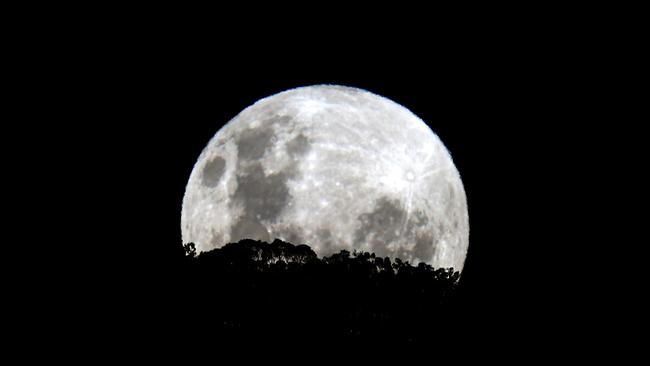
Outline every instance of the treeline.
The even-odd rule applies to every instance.
[[[181,325],[186,328],[188,333],[211,334],[215,337],[242,341],[278,339],[298,341],[313,340],[387,342],[416,342],[448,337],[445,330],[450,329],[458,316],[454,310],[454,295],[460,274],[452,269],[436,269],[422,262],[415,266],[401,260],[378,257],[372,253],[343,251],[320,259],[308,245],[293,245],[276,239],[272,244],[249,240],[243,240],[208,252],[197,254],[192,244],[188,244],[176,277],[180,279],[179,285],[170,291],[171,298],[181,316]]]

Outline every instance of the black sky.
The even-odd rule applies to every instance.
[[[462,279],[466,319],[461,325],[468,354],[478,357],[524,354],[525,359],[561,356],[567,349],[582,359],[613,350],[616,343],[635,345],[624,336],[646,328],[640,320],[625,299],[630,294],[645,295],[647,283],[631,284],[644,270],[644,240],[632,231],[645,228],[645,207],[636,191],[636,173],[646,171],[645,134],[636,130],[646,120],[636,115],[635,106],[646,104],[643,57],[645,40],[637,40],[645,23],[600,5],[526,9],[510,6],[457,4],[460,9],[406,9],[396,6],[357,9],[315,5],[317,9],[292,9],[281,18],[248,3],[245,10],[202,11],[154,6],[118,9],[36,8],[9,17],[18,24],[8,24],[5,74],[9,81],[3,143],[11,173],[4,178],[20,188],[5,190],[5,195],[19,204],[5,209],[10,219],[4,231],[19,237],[6,241],[3,261],[12,321],[11,338],[28,345],[22,355],[53,355],[33,345],[40,340],[54,351],[107,356],[118,353],[120,337],[138,327],[141,314],[156,314],[150,284],[165,285],[168,261],[180,244],[180,213],[185,184],[201,150],[221,126],[258,99],[295,87],[327,83],[363,88],[405,106],[429,124],[450,151],[463,180],[468,200],[471,241]],[[132,334],[138,349],[142,334]],[[617,362],[629,352],[615,352]],[[476,352],[482,344],[488,351]]]
[[[593,149],[601,141],[595,136],[600,122],[609,121],[609,108],[600,95],[609,77],[599,72],[598,53],[587,50],[598,42],[536,28],[520,33],[517,27],[474,28],[450,27],[442,33],[436,25],[419,37],[363,33],[347,42],[322,36],[302,48],[296,48],[298,40],[223,34],[213,39],[197,38],[198,30],[189,27],[183,31],[158,33],[136,30],[79,35],[75,30],[76,41],[56,45],[43,51],[50,61],[42,68],[32,67],[45,85],[39,92],[59,97],[39,107],[55,117],[55,123],[44,123],[37,134],[56,155],[38,155],[42,167],[38,174],[52,179],[58,193],[56,227],[72,231],[65,236],[77,254],[84,271],[100,272],[112,295],[97,295],[127,307],[144,280],[161,269],[180,243],[180,213],[185,184],[199,154],[219,128],[256,100],[295,87],[326,83],[358,87],[400,103],[424,120],[447,146],[460,173],[467,193],[470,222],[470,244],[462,280],[467,297],[468,333],[478,333],[477,339],[489,339],[491,328],[511,329],[510,339],[551,329],[569,339],[572,333],[558,330],[581,328],[586,324],[584,309],[572,301],[587,286],[594,286],[580,264],[592,261],[593,249],[587,235],[598,236],[600,227],[582,214],[600,190],[580,176],[610,162],[610,157]],[[89,289],[101,288],[88,277],[70,269],[71,277]],[[126,295],[119,288],[126,285],[133,291]]]

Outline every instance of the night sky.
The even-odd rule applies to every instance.
[[[63,65],[50,84],[46,91],[56,92],[52,85],[66,80],[70,97],[51,111],[60,112],[75,106],[69,122],[56,128],[59,159],[66,167],[48,168],[48,176],[57,177],[74,174],[77,183],[62,183],[60,213],[74,211],[73,237],[66,235],[76,248],[92,247],[90,251],[77,250],[81,273],[92,272],[99,277],[86,276],[70,269],[67,275],[91,292],[84,300],[101,304],[99,312],[113,314],[104,320],[128,319],[132,308],[148,307],[146,284],[160,272],[180,244],[180,215],[184,189],[195,161],[212,136],[236,114],[260,99],[294,87],[334,83],[364,89],[392,100],[409,109],[431,127],[450,152],[466,189],[470,224],[469,248],[461,280],[466,316],[460,323],[472,345],[507,343],[527,347],[530,338],[549,331],[555,334],[553,342],[563,343],[592,326],[583,306],[570,300],[594,285],[579,265],[592,259],[586,235],[580,228],[596,225],[580,214],[598,189],[574,177],[597,167],[587,146],[596,140],[584,128],[605,115],[593,112],[602,106],[594,96],[603,79],[591,77],[593,69],[570,41],[550,45],[538,34],[512,35],[476,33],[456,35],[440,42],[417,41],[359,42],[340,49],[332,40],[298,52],[281,43],[270,44],[262,38],[247,40],[255,52],[241,53],[234,40],[213,46],[191,38],[162,37],[158,39],[122,35],[123,43],[106,48],[92,47],[81,53],[73,45],[70,51],[85,57]],[[598,156],[598,164],[608,162],[608,156]],[[79,209],[69,207],[70,201],[81,204]],[[79,305],[72,311],[91,312]]]

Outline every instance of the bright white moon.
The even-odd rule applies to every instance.
[[[408,260],[412,263],[425,262],[434,266],[462,271],[469,241],[469,228],[466,196],[460,176],[448,152],[440,140],[423,121],[405,108],[387,99],[363,90],[347,87],[323,85],[289,90],[263,99],[243,111],[217,132],[199,157],[190,176],[183,202],[181,221],[183,243],[193,242],[201,252],[246,238],[268,241],[278,238],[296,244],[308,244],[321,256],[332,254],[342,249],[374,252],[378,255]]]

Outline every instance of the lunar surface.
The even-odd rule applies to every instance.
[[[271,242],[276,238],[296,244],[309,244],[319,256],[330,255],[343,249],[369,251],[383,257],[399,258],[415,264],[424,262],[438,268],[452,268],[462,272],[469,241],[469,228],[466,196],[460,176],[449,153],[440,140],[424,122],[405,108],[387,99],[363,90],[340,86],[320,85],[289,90],[260,100],[243,111],[218,131],[198,158],[187,184],[181,215],[182,239],[184,243],[194,242],[198,251],[205,251],[247,238]]]

